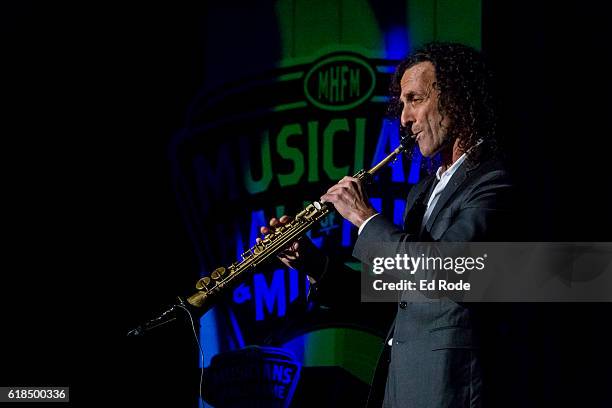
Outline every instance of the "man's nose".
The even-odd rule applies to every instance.
[[[405,106],[404,106],[401,113],[400,120],[402,126],[405,127],[410,127],[411,125],[415,120],[414,116],[411,109],[409,107]]]

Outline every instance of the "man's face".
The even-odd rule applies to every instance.
[[[417,64],[406,70],[401,79],[401,92],[400,99],[403,104],[401,119],[402,126],[411,128],[412,132],[416,137],[421,154],[426,157],[430,157],[434,155],[441,149],[446,138],[449,121],[448,116],[443,117],[438,108],[439,91],[435,87],[436,80],[435,69],[431,62],[426,61]]]

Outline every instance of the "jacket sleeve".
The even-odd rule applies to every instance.
[[[348,307],[360,302],[360,272],[351,268],[335,257],[320,253],[316,262],[310,262],[304,271],[309,277],[311,284],[308,299],[328,307],[339,308]]]
[[[510,241],[512,236],[508,234],[511,226],[511,194],[512,186],[506,172],[500,170],[483,174],[473,185],[460,196],[461,203],[456,203],[457,209],[448,227],[437,240],[429,239],[425,237],[407,233],[381,216],[376,217],[369,222],[358,237],[352,255],[364,263],[371,264],[373,258],[377,256],[387,256],[380,253],[380,244],[385,243],[390,256],[399,253],[408,253],[421,254],[424,246],[418,241],[425,242],[432,241],[447,242]]]

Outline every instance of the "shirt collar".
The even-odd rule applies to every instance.
[[[451,177],[454,173],[461,165],[465,160],[467,156],[467,153],[464,153],[447,169],[444,172],[442,166],[439,167],[436,173],[436,177],[439,181],[443,176],[446,176]]]
[[[483,138],[479,138],[474,146],[469,149],[468,151],[463,154],[445,171],[442,170],[442,166],[439,167],[436,172],[436,177],[439,182],[443,176],[447,175],[449,177],[451,177],[465,160],[468,153],[483,142]]]

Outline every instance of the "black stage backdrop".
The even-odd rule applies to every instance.
[[[29,2],[6,2],[1,6],[2,54],[2,109],[4,237],[2,284],[2,340],[0,368],[0,385],[70,385],[73,406],[89,406],[96,402],[183,407],[195,405],[199,378],[196,347],[187,326],[165,330],[145,339],[126,341],[126,330],[146,318],[193,285],[198,276],[197,262],[175,201],[167,152],[170,136],[181,127],[185,112],[205,76],[203,17],[207,7],[181,4],[145,5],[63,5]],[[575,2],[566,6],[529,1],[483,2],[483,48],[493,63],[500,84],[501,122],[508,141],[521,193],[520,200],[527,226],[525,241],[612,241],[609,186],[610,84],[609,40],[611,32],[604,7],[595,2]],[[610,304],[520,305],[522,333],[506,356],[522,367],[497,381],[519,383],[513,406],[611,406]]]

